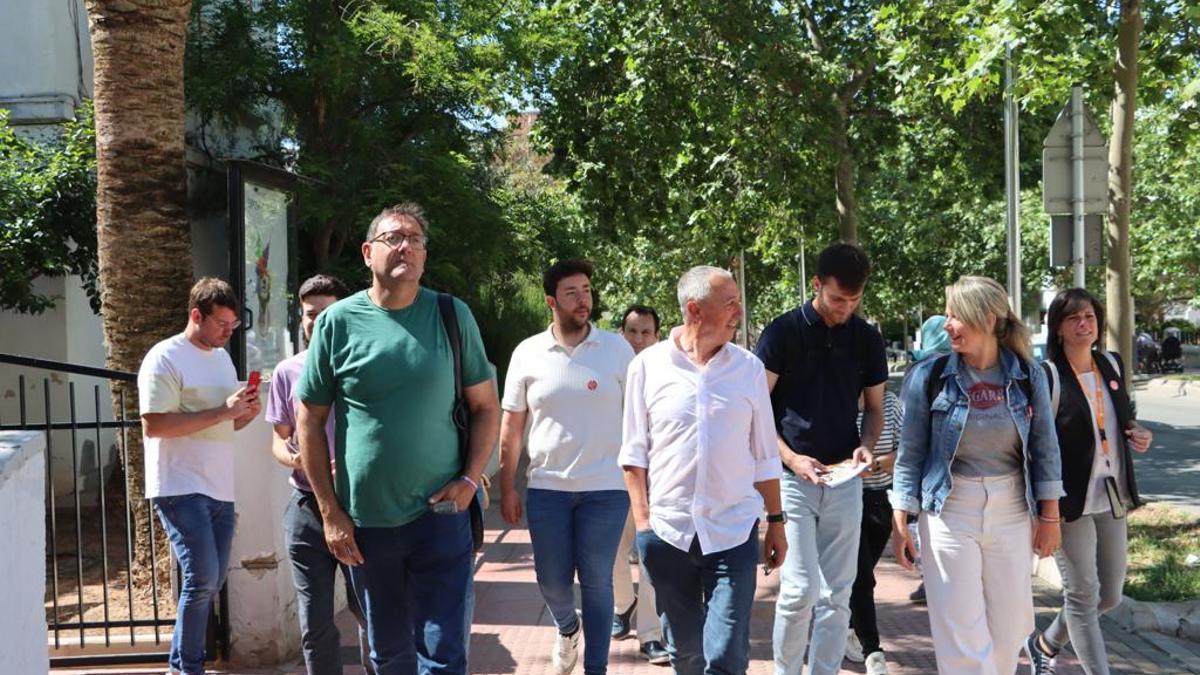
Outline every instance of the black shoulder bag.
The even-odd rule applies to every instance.
[[[451,415],[457,431],[459,453],[463,474],[467,467],[469,445],[470,413],[463,396],[461,347],[458,323],[452,296],[446,293],[438,293],[438,304],[441,317],[451,348],[454,368],[455,394]],[[477,553],[481,550],[483,542],[483,508],[479,498],[479,493],[477,489],[468,508],[472,534],[473,551]]]

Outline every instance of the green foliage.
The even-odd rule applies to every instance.
[[[43,141],[27,138],[7,123],[8,112],[0,109],[0,308],[36,315],[54,307],[58,298],[37,293],[33,284],[38,277],[81,276],[93,310],[98,312],[96,243],[95,168],[95,138],[91,105],[87,103],[76,111],[77,119],[63,124],[56,135]]]
[[[684,268],[703,263],[727,266],[744,251],[751,325],[759,327],[799,299],[801,243],[812,274],[817,252],[839,234],[833,175],[840,153],[831,139],[844,120],[855,172],[860,238],[876,265],[863,310],[874,318],[895,320],[941,310],[944,285],[969,272],[1005,280],[1001,86],[1004,46],[1015,39],[1021,115],[1021,185],[1026,314],[1034,315],[1044,283],[1066,283],[1068,274],[1047,265],[1047,223],[1040,201],[1041,141],[1075,81],[1087,82],[1091,109],[1104,112],[1112,87],[1116,10],[1103,3],[968,0],[964,3],[834,2],[714,3],[695,0],[631,3],[598,0],[457,0],[435,3],[416,0],[273,0],[257,3],[206,0],[196,3],[187,59],[189,108],[203,121],[196,143],[212,142],[204,130],[250,126],[258,158],[316,179],[301,193],[301,271],[330,270],[362,285],[367,282],[357,250],[362,230],[381,206],[408,198],[425,203],[433,224],[427,281],[471,301],[496,360],[504,360],[517,339],[543,328],[548,317],[535,279],[545,264],[569,255],[596,261],[597,307],[607,321],[632,301],[656,305],[668,325],[678,320],[674,284]],[[1133,246],[1135,294],[1141,307],[1196,297],[1200,195],[1196,194],[1200,90],[1196,29],[1179,3],[1153,0],[1145,6],[1136,158]],[[539,110],[531,137],[508,138],[498,119],[525,104]]]
[[[1174,602],[1192,600],[1200,596],[1200,568],[1184,563],[1187,555],[1196,551],[1200,545],[1200,519],[1161,503],[1153,503],[1131,513],[1129,517],[1129,569],[1124,592],[1134,599],[1152,602]]]
[[[504,26],[509,23],[509,4],[471,0],[435,3],[412,0],[343,1],[292,0],[246,3],[211,0],[195,3],[186,64],[188,106],[203,122],[201,129],[228,129],[239,125],[257,128],[257,159],[290,169],[313,180],[300,191],[301,273],[330,270],[358,283],[367,282],[357,251],[368,223],[382,207],[407,199],[423,203],[432,223],[429,283],[468,297],[513,259],[506,220],[493,194],[498,179],[490,166],[497,140],[491,111],[502,105],[511,71],[519,61]],[[282,120],[278,128],[261,122]]]
[[[1200,134],[1179,124],[1180,110],[1165,105],[1145,111],[1139,120],[1140,128],[1135,140],[1134,182],[1137,187],[1134,197],[1131,245],[1133,291],[1139,314],[1157,323],[1168,306],[1175,303],[1200,301],[1200,185],[1195,178],[1200,175]]]

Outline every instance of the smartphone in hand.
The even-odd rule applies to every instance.
[[[261,372],[256,370],[249,373],[246,387],[249,390],[256,391],[261,384]]]

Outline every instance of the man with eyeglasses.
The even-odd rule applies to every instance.
[[[503,518],[511,525],[518,524],[523,514],[527,517],[538,586],[558,631],[552,658],[552,672],[558,675],[570,673],[576,664],[581,633],[584,644],[583,672],[587,675],[606,673],[612,625],[614,559],[630,504],[617,458],[621,442],[622,401],[627,368],[634,355],[631,346],[618,335],[601,330],[589,321],[592,310],[591,263],[577,259],[559,260],[543,272],[543,290],[554,320],[547,329],[521,342],[514,351],[507,372],[503,404],[500,476]],[[527,492],[524,507],[516,488],[517,469],[522,452],[527,446],[529,457]],[[582,614],[576,613],[574,584],[578,574]]]
[[[217,278],[202,278],[192,287],[189,297],[189,320],[184,332],[156,344],[145,357],[138,372],[139,405],[143,428],[146,496],[158,514],[182,570],[180,595],[169,660],[170,673],[203,673],[205,636],[212,599],[225,581],[234,529],[234,431],[247,425],[260,411],[258,388],[240,387],[229,353],[222,349],[238,326],[239,305],[232,286]]]
[[[450,342],[439,311],[437,293],[420,285],[427,254],[428,223],[420,207],[410,203],[384,209],[370,224],[361,251],[372,276],[372,286],[329,307],[318,318],[295,395],[299,400],[299,441],[302,464],[317,501],[330,553],[350,568],[352,584],[366,616],[372,663],[378,675],[468,672],[467,649],[471,619],[474,558],[468,509],[497,438],[500,412],[492,373],[475,319],[463,301],[453,300],[461,349],[463,396],[470,413],[469,451],[465,465],[460,458],[457,429],[452,418],[455,395],[455,373]],[[331,475],[325,424],[334,415],[336,477]]]

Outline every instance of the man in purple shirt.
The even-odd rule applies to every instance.
[[[303,655],[309,675],[342,675],[340,637],[334,621],[335,574],[339,564],[326,545],[322,520],[312,489],[302,468],[296,436],[298,402],[294,394],[294,387],[303,370],[307,354],[305,350],[279,363],[273,372],[265,419],[274,426],[275,436],[271,451],[278,462],[291,470],[290,482],[295,491],[284,513],[284,527],[298,600]],[[302,313],[301,323],[306,345],[310,341],[317,318],[324,309],[349,294],[341,280],[325,275],[316,275],[305,281],[298,292]],[[350,587],[348,571],[343,569],[348,604],[359,625],[360,658],[365,672],[372,673],[365,622],[354,593]],[[334,448],[334,416],[330,415],[325,432],[332,460]]]

